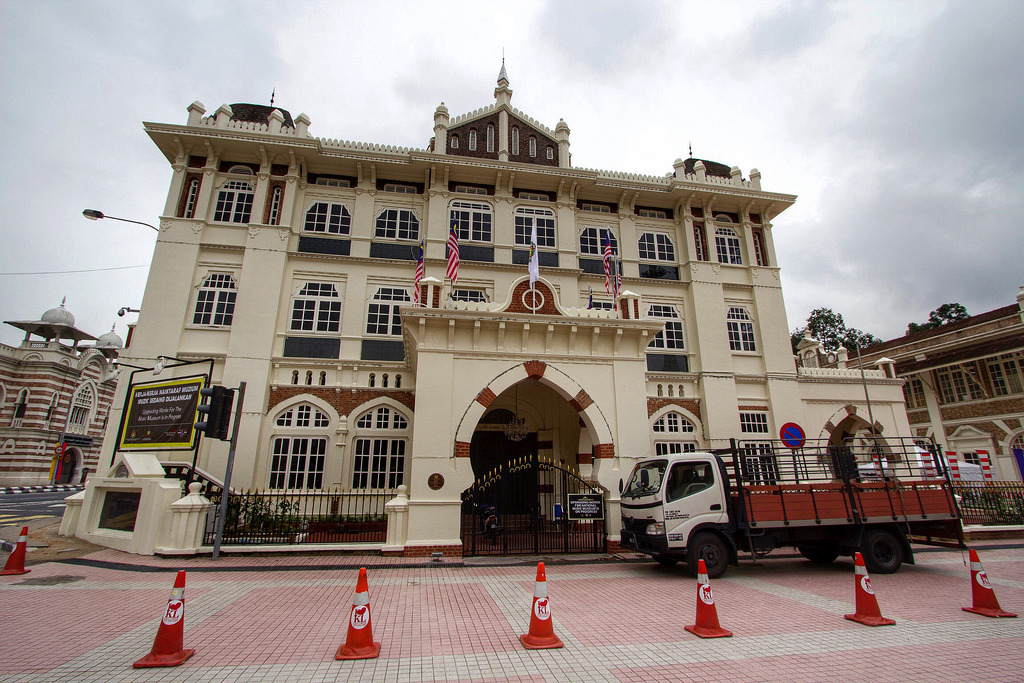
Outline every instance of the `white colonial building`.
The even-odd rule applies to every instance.
[[[174,171],[137,327],[125,361],[150,366],[159,355],[186,360],[214,359],[214,382],[230,386],[247,383],[233,484],[266,489],[408,488],[408,526],[388,547],[414,555],[438,548],[459,552],[462,494],[492,467],[525,453],[559,465],[605,492],[608,540],[617,541],[619,484],[636,460],[653,454],[726,445],[730,438],[775,438],[784,422],[798,422],[810,438],[839,439],[867,428],[864,386],[858,371],[795,368],[772,233],[794,196],[762,189],[761,173],[694,158],[675,161],[668,174],[644,175],[572,167],[567,123],[548,127],[510,106],[512,94],[503,66],[490,105],[453,118],[443,103],[433,112],[432,138],[422,150],[311,136],[309,116],[253,104],[223,105],[210,115],[195,101],[184,124],[145,123],[145,129]],[[884,436],[909,433],[900,380],[885,366],[866,373],[876,427]],[[205,440],[198,455],[199,468],[219,478],[226,464],[227,443]],[[618,298],[606,292],[605,242],[623,274]],[[454,224],[461,260],[456,284],[446,277],[448,233]],[[535,230],[540,279],[531,290],[527,264]],[[418,294],[413,285],[420,243],[424,243],[424,276]],[[517,443],[504,436],[514,416],[527,436]],[[191,453],[166,452],[160,460],[191,460]],[[107,449],[116,443],[117,418],[107,432]],[[115,404],[120,407],[127,385],[123,380]]]

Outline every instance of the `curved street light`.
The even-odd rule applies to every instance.
[[[106,215],[101,211],[93,209],[83,209],[83,214],[86,218],[91,220],[110,219],[125,222],[133,223],[146,226],[155,231],[159,232],[158,228],[148,223]]]

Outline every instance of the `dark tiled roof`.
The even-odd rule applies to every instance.
[[[924,360],[918,361],[912,358],[897,362],[895,366],[898,375],[911,374],[929,368],[936,368],[966,361],[989,357],[1008,352],[1020,347],[1023,342],[1019,336],[1015,335],[979,344],[973,344],[960,348],[937,354],[928,354]]]
[[[879,352],[909,344],[924,341],[930,338],[1007,317],[1016,316],[1020,311],[1018,304],[1012,304],[1007,306],[969,317],[965,319],[943,325],[939,327],[920,331],[874,345],[863,350],[873,355]]]
[[[242,121],[268,124],[270,115],[274,109],[280,110],[284,117],[283,126],[293,128],[295,127],[290,113],[282,108],[269,106],[244,103],[230,104],[233,114],[230,120],[237,121]]]
[[[706,170],[706,174],[718,177],[727,178],[731,178],[731,171],[730,167],[718,162],[693,158],[689,158],[684,161],[684,171],[688,174],[695,174],[694,167],[697,161],[703,162]]]

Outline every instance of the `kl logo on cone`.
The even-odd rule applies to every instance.
[[[184,609],[184,592],[186,572],[182,570],[177,574],[174,586],[150,653],[132,664],[134,668],[142,668],[178,666],[195,654],[195,649],[183,649]]]
[[[343,660],[375,658],[379,656],[381,643],[373,640],[366,567],[362,567],[359,572],[356,590],[353,600],[345,643],[337,649],[335,660]]]
[[[547,594],[545,566],[543,562],[538,564],[533,602],[531,612],[529,632],[520,636],[521,643],[528,649],[547,649],[563,647],[563,642],[554,634],[550,602]]]

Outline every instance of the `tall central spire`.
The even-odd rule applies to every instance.
[[[498,77],[498,82],[497,80],[499,86],[503,84],[508,87],[509,82],[505,66],[505,60],[503,56],[501,68]]]

